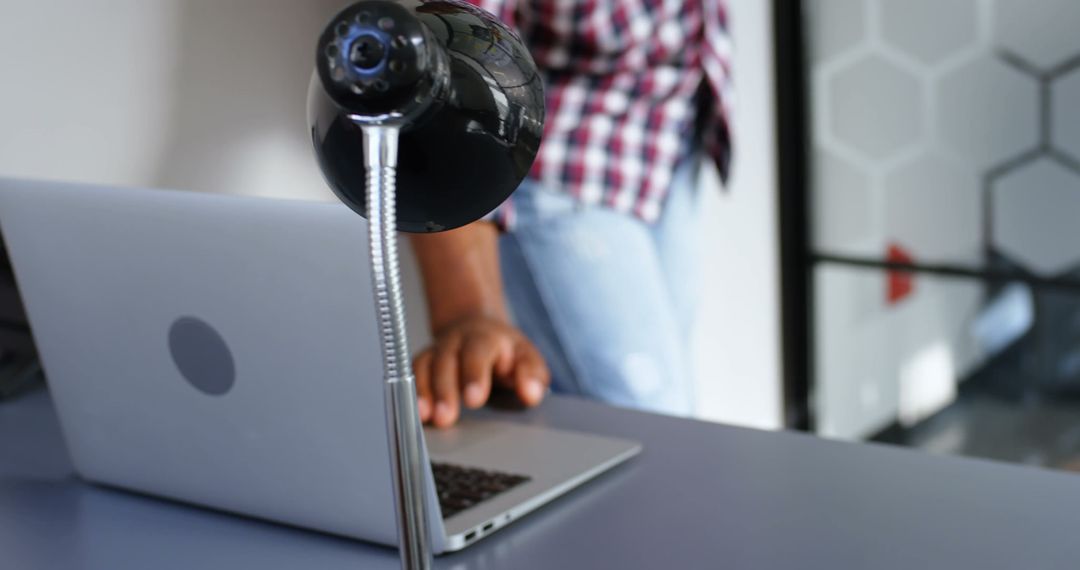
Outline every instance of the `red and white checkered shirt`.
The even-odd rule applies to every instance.
[[[703,144],[726,177],[730,161],[729,113],[732,100],[730,76],[730,43],[725,0],[467,0],[492,13],[519,32],[528,45],[544,79],[548,112],[540,150],[529,177],[552,189],[570,193],[582,204],[600,204],[651,222],[657,221],[677,163],[691,152],[696,120],[703,128]],[[697,117],[696,95],[704,84],[713,98],[709,117]],[[513,226],[513,213],[509,203],[496,211],[496,220],[507,226]]]

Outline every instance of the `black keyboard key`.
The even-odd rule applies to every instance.
[[[531,479],[526,476],[487,471],[448,464],[431,463],[441,510],[444,518],[449,518],[480,503],[527,482]]]

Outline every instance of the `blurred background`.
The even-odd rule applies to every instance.
[[[882,441],[932,450],[1080,471],[1080,120],[1080,4],[1073,0],[728,0],[736,55],[735,171],[727,192],[708,191],[708,296],[696,334],[699,418],[768,429],[797,428],[835,439]],[[332,201],[315,166],[306,130],[305,99],[316,37],[343,0],[96,0],[7,0],[0,10],[0,176]],[[0,261],[0,398],[40,375],[10,270]],[[415,268],[406,275],[414,346],[424,342],[427,326]],[[714,174],[704,183],[720,188]]]
[[[958,453],[1054,467],[1080,469],[1080,137],[1080,3],[1067,0],[881,0],[807,0],[800,15],[802,35],[800,80],[805,84],[801,136],[805,151],[808,291],[813,388],[808,410],[818,434],[841,438],[873,438],[945,453]]]

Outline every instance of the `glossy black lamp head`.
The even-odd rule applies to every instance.
[[[321,37],[317,48],[315,73],[309,90],[309,120],[320,166],[333,192],[355,211],[367,217],[365,194],[364,138],[361,127],[375,123],[391,124],[400,128],[397,174],[397,228],[409,232],[432,232],[456,228],[479,219],[506,200],[529,171],[539,147],[545,113],[542,83],[528,50],[510,30],[486,12],[458,0],[364,0],[337,14]]]

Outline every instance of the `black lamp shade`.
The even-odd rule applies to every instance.
[[[430,232],[454,229],[482,218],[509,197],[530,170],[540,144],[544,115],[543,87],[534,62],[519,38],[493,16],[464,2],[449,0],[365,0],[348,7],[331,22],[319,43],[316,66],[309,93],[309,119],[319,164],[332,190],[352,209],[366,217],[366,177],[361,126],[378,116],[401,123],[397,176],[397,229],[409,232]]]

